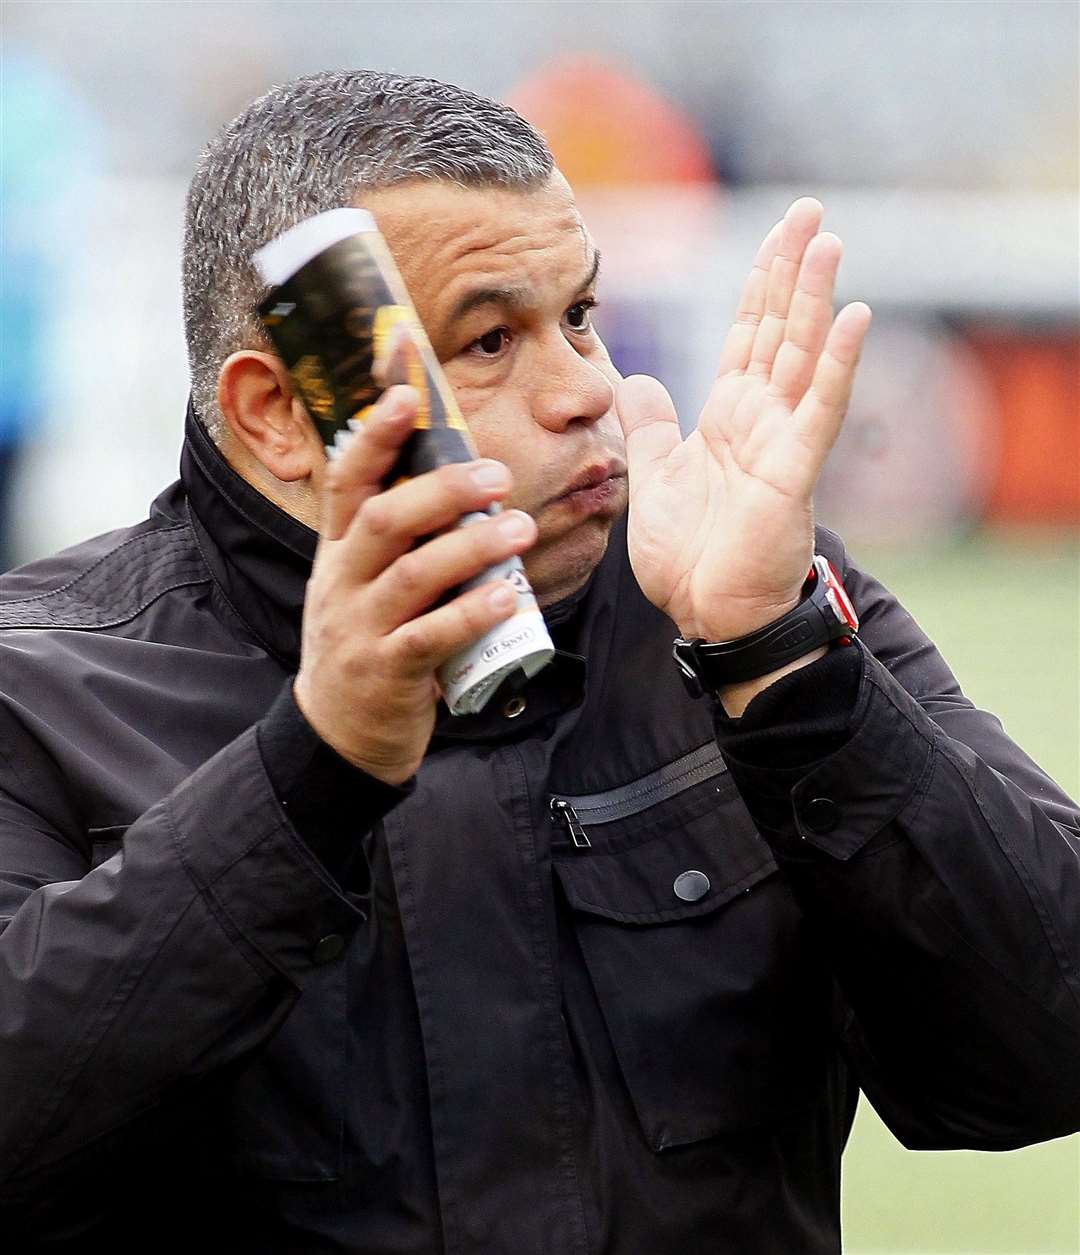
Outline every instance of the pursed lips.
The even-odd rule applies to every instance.
[[[576,492],[597,487],[607,481],[624,478],[626,474],[626,465],[616,458],[605,462],[590,464],[579,473],[562,492],[550,498],[548,502],[554,502],[567,497]]]

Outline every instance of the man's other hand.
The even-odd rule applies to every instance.
[[[627,443],[630,497],[628,539],[631,564],[645,594],[672,618],[685,638],[732,640],[772,622],[796,605],[811,561],[813,541],[812,495],[822,464],[839,431],[871,311],[862,303],[848,305],[833,319],[831,298],[842,247],[836,235],[818,233],[823,209],[816,200],[805,198],[796,201],[763,241],[743,291],[735,321],[722,352],[716,380],[693,434],[682,441],[673,404],[661,384],[646,376],[632,376],[619,387],[616,404]]]
[[[300,667],[293,688],[298,707],[315,731],[344,758],[385,782],[399,785],[417,770],[434,727],[438,688],[434,672],[444,661],[515,611],[515,592],[507,580],[490,581],[437,605],[453,588],[534,543],[537,527],[529,515],[514,510],[456,529],[460,517],[504,499],[511,489],[511,472],[501,463],[488,460],[448,465],[385,489],[382,485],[412,430],[418,401],[414,388],[390,388],[346,449],[327,469],[323,491],[320,540],[306,594]]]

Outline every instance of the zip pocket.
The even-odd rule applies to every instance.
[[[553,867],[562,900],[629,1096],[648,1145],[660,1152],[753,1127],[771,1129],[820,1096],[828,1065],[831,976],[767,842],[759,834],[716,747],[710,743],[620,788],[588,795],[559,794],[551,813],[571,838],[552,846]]]
[[[620,787],[586,795],[555,795],[550,798],[551,821],[565,832],[575,849],[584,850],[592,847],[586,826],[610,823],[630,818],[694,786],[726,773],[727,767],[715,744],[710,742],[705,744],[647,775]]]

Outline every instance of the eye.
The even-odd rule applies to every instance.
[[[592,311],[596,306],[597,302],[591,298],[577,302],[569,308],[564,316],[568,326],[573,331],[580,333],[590,330],[592,325]]]
[[[509,341],[509,334],[506,328],[500,328],[490,330],[475,340],[467,347],[467,351],[481,357],[497,357],[505,348]]]

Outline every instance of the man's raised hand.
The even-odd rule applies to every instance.
[[[813,542],[812,494],[824,461],[840,430],[861,346],[870,322],[870,309],[862,303],[849,304],[833,319],[832,294],[842,247],[837,236],[819,231],[823,208],[815,199],[798,199],[763,241],[743,290],[735,321],[723,347],[718,373],[695,430],[683,441],[670,397],[656,379],[633,375],[618,388],[617,407],[627,444],[630,496],[628,543],[633,571],[647,596],[671,617],[685,637],[724,640],[744,635],[778,618],[796,604],[811,561]]]
[[[300,668],[293,687],[297,705],[314,730],[344,758],[390,784],[400,784],[417,770],[433,730],[438,690],[434,670],[452,655],[514,612],[517,596],[507,580],[493,580],[437,605],[451,589],[534,543],[537,527],[529,515],[515,509],[461,528],[453,527],[463,514],[482,510],[509,494],[512,479],[506,466],[491,460],[448,465],[384,489],[382,485],[412,429],[418,401],[414,388],[394,387],[387,392],[344,452],[327,468],[322,504],[321,536],[305,600]]]

